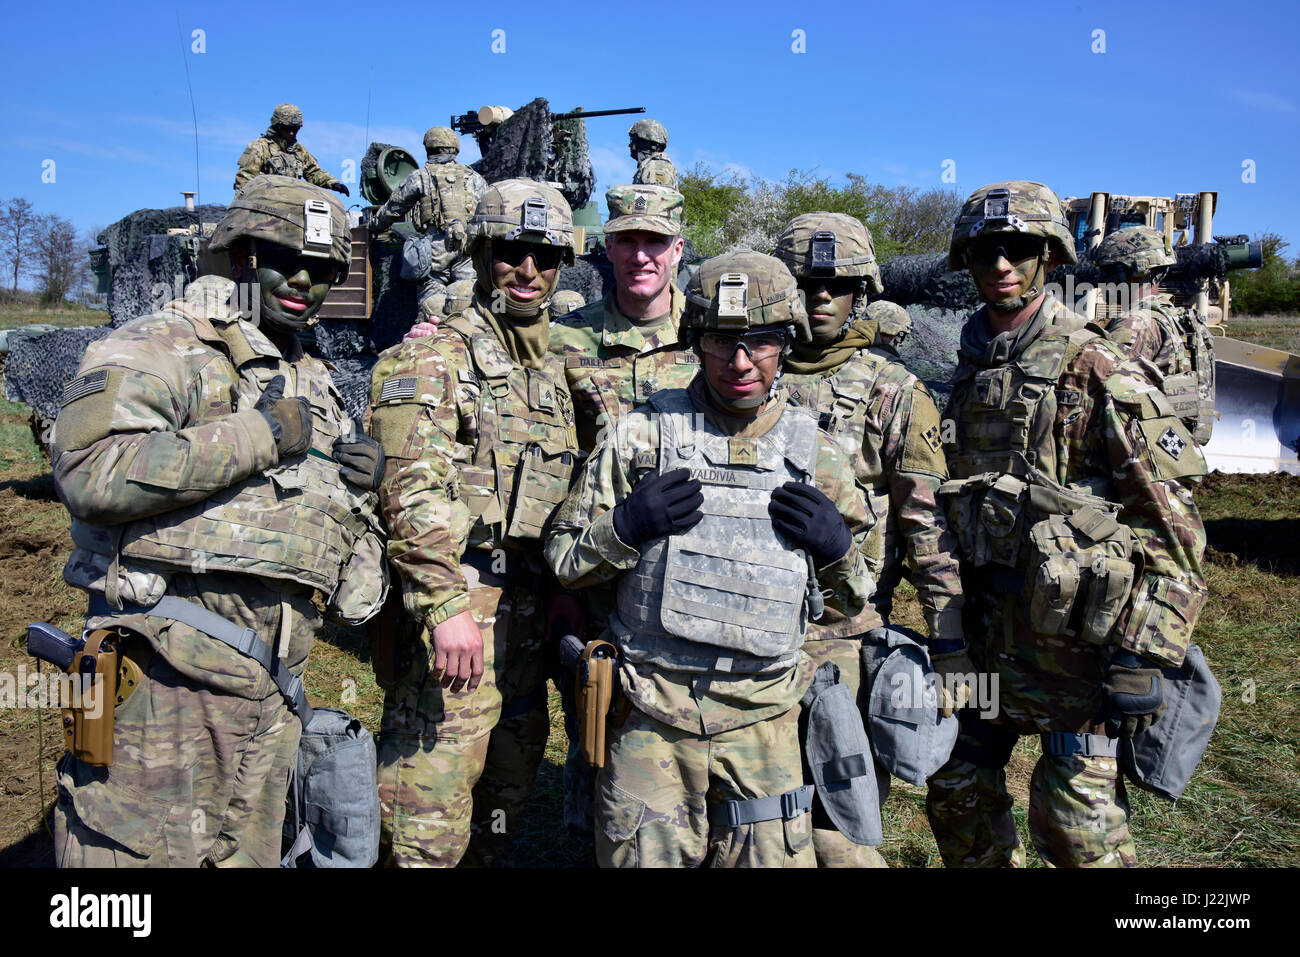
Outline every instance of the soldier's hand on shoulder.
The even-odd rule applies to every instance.
[[[302,454],[310,448],[313,431],[311,404],[305,397],[284,398],[285,376],[276,375],[267,386],[254,408],[264,416],[270,426],[280,457],[285,458]]]
[[[699,481],[691,477],[687,468],[679,468],[668,472],[649,476],[636,485],[626,499],[613,509],[613,520],[616,534],[620,540],[634,549],[646,542],[673,534],[681,534],[696,525],[703,517],[699,507],[703,504],[702,486]]]
[[[775,528],[811,554],[817,567],[828,565],[843,557],[848,551],[853,542],[851,530],[836,506],[824,493],[808,483],[789,481],[774,490],[768,508]]]
[[[465,611],[437,625],[433,630],[433,657],[430,669],[442,686],[453,692],[465,691],[472,692],[479,686],[484,670],[482,636],[477,623],[469,611]]]
[[[1104,715],[1108,737],[1129,737],[1146,731],[1163,713],[1165,706],[1165,696],[1163,676],[1158,666],[1126,650],[1121,650],[1112,658],[1103,686],[1107,698]]]
[[[383,478],[385,463],[385,457],[381,446],[376,440],[359,431],[351,438],[341,436],[335,440],[332,449],[333,458],[341,465],[340,473],[343,479],[359,487],[369,491],[377,489]]]
[[[431,316],[427,319],[413,324],[403,337],[404,342],[414,339],[431,336],[435,333],[438,327],[438,320],[436,316]]]

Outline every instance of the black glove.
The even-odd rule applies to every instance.
[[[1163,675],[1157,666],[1126,650],[1121,650],[1112,658],[1103,685],[1107,698],[1104,708],[1107,734],[1111,738],[1123,736],[1130,737],[1145,731],[1164,713],[1165,699]]]
[[[635,548],[646,542],[672,534],[680,534],[697,524],[703,517],[699,509],[703,502],[700,481],[690,478],[687,468],[680,468],[669,472],[655,475],[640,482],[626,499],[612,510],[615,531],[621,541]]]
[[[341,182],[336,182],[327,188],[350,197],[350,193],[348,187]]]
[[[287,398],[283,396],[285,381],[284,375],[276,375],[270,382],[254,407],[264,416],[269,424],[281,459],[305,453],[310,447],[313,428],[311,404],[305,397]]]
[[[384,477],[385,458],[381,445],[374,439],[358,431],[354,438],[340,437],[336,439],[332,447],[333,458],[341,465],[340,475],[343,479],[366,490],[376,490]]]
[[[835,505],[818,489],[805,483],[790,481],[774,490],[768,508],[776,529],[812,555],[816,567],[822,567],[843,557],[852,545],[851,531]]]

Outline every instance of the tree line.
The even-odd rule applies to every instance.
[[[56,214],[40,214],[27,198],[15,197],[0,204],[0,267],[3,271],[0,288],[11,296],[17,296],[21,279],[32,278],[42,302],[58,305],[87,290],[91,276],[88,253],[93,244],[89,236],[80,236],[72,222]]]
[[[1288,260],[1283,254],[1290,244],[1277,234],[1269,232],[1254,237],[1262,243],[1263,263],[1259,269],[1230,273],[1232,313],[1239,315],[1261,315],[1271,313],[1300,313],[1300,257]]]

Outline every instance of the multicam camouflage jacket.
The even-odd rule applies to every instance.
[[[437,238],[445,237],[448,223],[458,219],[462,226],[467,226],[479,200],[488,187],[486,180],[472,168],[455,162],[449,157],[439,156],[432,159],[405,179],[375,214],[374,231],[381,231],[414,210],[410,224],[421,233],[432,232]]]
[[[1067,655],[1072,645],[1052,636],[1065,634],[1094,647],[1119,646],[1166,665],[1180,665],[1207,592],[1201,566],[1206,532],[1186,482],[1205,473],[1204,458],[1144,364],[1126,358],[1101,331],[1048,296],[1039,312],[1043,327],[1011,348],[1011,355],[995,358],[993,346],[974,356],[964,340],[942,431],[952,480],[940,492],[948,501],[949,524],[961,544],[963,572],[971,601],[987,598],[979,589],[1001,581],[1003,591],[1021,595],[1017,617],[1026,620],[1041,647],[1059,647]],[[968,320],[968,331],[981,319],[983,308]]]
[[[185,296],[91,344],[65,393],[52,444],[54,480],[72,516],[73,552],[63,573],[68,583],[103,597],[116,608],[122,601],[151,606],[164,596],[172,574],[218,572],[310,586],[322,592],[340,617],[361,620],[377,609],[387,585],[375,495],[347,485],[331,455],[334,440],[354,428],[326,365],[304,354],[295,339],[286,357],[253,325],[242,320],[232,302],[236,284],[226,279],[204,276],[187,287]],[[285,377],[284,395],[306,397],[314,410],[311,452],[281,462],[267,419],[254,406],[273,377]],[[189,632],[194,648],[170,642],[164,650],[174,664],[203,659],[215,673],[236,674],[247,668],[237,651]]]
[[[1204,445],[1210,439],[1214,418],[1214,370],[1213,341],[1208,328],[1194,313],[1175,305],[1171,295],[1163,294],[1138,301],[1129,312],[1112,320],[1107,331],[1124,349],[1130,358],[1150,360],[1163,376],[1162,389],[1177,415],[1187,424],[1198,444]]]
[[[795,403],[819,412],[821,427],[831,434],[849,459],[875,521],[863,552],[878,587],[870,603],[856,619],[835,621],[831,614],[810,628],[808,639],[850,637],[884,624],[877,608],[889,608],[905,555],[933,640],[960,639],[963,598],[955,542],[938,499],[938,489],[948,477],[941,443],[939,414],[927,389],[891,352],[875,348],[857,351],[839,367],[817,375],[784,375],[781,381]]]
[[[594,449],[601,434],[660,389],[685,388],[699,369],[698,358],[692,350],[666,348],[677,342],[678,326],[684,306],[684,295],[673,285],[670,312],[662,323],[648,330],[620,313],[612,290],[601,302],[593,303],[557,319],[550,330],[550,349],[563,360],[565,376],[574,401],[579,445],[585,452]]]
[[[580,588],[630,575],[642,561],[643,551],[621,542],[614,529],[612,511],[639,482],[659,469],[660,431],[658,412],[644,404],[622,418],[596,447],[557,514],[545,548],[547,560],[564,586]],[[634,703],[648,715],[693,733],[713,734],[782,714],[797,702],[813,678],[804,655],[799,663],[773,672],[746,666],[746,655],[719,658],[715,647],[678,642],[684,648],[683,671],[655,665],[648,656],[633,652],[624,663],[621,682]],[[823,433],[815,451],[813,481],[837,506],[852,531],[855,545],[843,558],[818,570],[818,584],[830,594],[825,603],[849,618],[858,614],[874,586],[861,553],[871,522],[862,494],[853,481],[852,469],[840,448]],[[699,379],[685,393],[713,433],[751,440],[770,434],[782,416],[793,413],[782,390],[778,392],[776,403],[754,420],[730,420],[718,416],[709,408]],[[729,662],[701,672],[700,660]],[[656,402],[680,393],[672,392],[656,397]],[[710,475],[700,474],[701,481],[712,482]]]
[[[429,629],[469,608],[466,565],[472,561],[486,569],[503,556],[494,572],[507,574],[540,568],[540,537],[553,509],[564,499],[577,456],[573,409],[559,359],[548,353],[540,369],[516,366],[488,323],[485,303],[478,297],[468,310],[444,322],[433,335],[404,342],[382,354],[372,373],[371,404],[366,423],[369,433],[382,444],[388,461],[379,496],[389,531],[388,557],[405,579],[404,599],[408,613]]]
[[[638,166],[632,180],[633,184],[642,185],[657,185],[678,189],[678,179],[674,165],[665,153],[657,152],[649,155],[638,162]]]
[[[285,149],[274,132],[269,130],[264,135],[252,141],[241,154],[233,188],[238,191],[253,177],[263,174],[283,175],[302,179],[317,186],[328,188],[340,181],[321,168],[312,154],[298,142]]]

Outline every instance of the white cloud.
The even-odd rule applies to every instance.
[[[1234,96],[1237,101],[1251,108],[1265,111],[1283,113],[1296,113],[1296,107],[1293,103],[1275,94],[1264,92],[1239,89],[1234,92]]]

